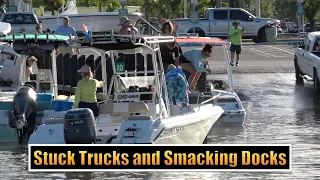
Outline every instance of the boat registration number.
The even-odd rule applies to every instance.
[[[164,134],[175,133],[183,131],[185,129],[182,127],[176,127],[172,128],[165,130]]]
[[[70,125],[78,125],[83,124],[86,122],[83,120],[73,120],[75,121],[70,121]]]

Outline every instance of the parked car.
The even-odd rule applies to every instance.
[[[37,23],[39,23],[39,22],[35,14],[34,13],[24,12],[8,12],[6,13],[2,13],[0,17],[0,21],[3,22],[5,22],[11,24],[11,32],[9,33],[18,33],[23,31],[28,33],[32,33],[35,32],[35,28]]]
[[[318,30],[317,32],[313,32],[309,33],[305,39],[300,47],[296,49],[295,54],[294,60],[295,74],[297,83],[301,83],[300,84],[304,82],[304,80],[309,81],[313,81],[314,83],[314,89],[318,92],[320,92],[320,83],[319,79],[320,75],[320,48],[318,48],[318,47],[320,43],[320,33]]]
[[[299,32],[299,28],[295,22],[281,22],[281,27],[283,31],[283,33],[297,33]]]
[[[191,23],[189,18],[172,19],[172,22],[176,28],[175,33],[192,33],[195,25],[195,33],[197,33],[201,36],[212,36],[224,38],[224,37],[228,37],[228,33],[229,29],[228,28],[232,27],[232,22],[236,20],[240,20],[240,26],[244,27],[245,29],[243,36],[245,38],[253,39],[254,42],[265,42],[266,40],[265,28],[275,25],[276,27],[280,27],[280,20],[268,18],[258,18],[253,15],[249,12],[243,9],[239,8],[230,8],[230,21],[228,21],[228,8],[207,8],[204,13],[204,18],[200,18],[198,23],[194,24]]]

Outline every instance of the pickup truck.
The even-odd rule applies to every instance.
[[[9,12],[5,13],[2,13],[0,16],[0,22],[5,22],[11,24],[11,32],[9,33],[18,33],[24,31],[28,33],[34,33],[36,29],[35,29],[38,22],[39,24],[39,22],[36,15],[34,13],[26,12]]]
[[[229,28],[233,27],[232,26],[232,22],[236,20],[240,21],[240,26],[245,28],[245,30],[243,34],[243,38],[253,39],[253,41],[257,43],[260,42],[266,42],[265,28],[274,25],[278,28],[280,28],[280,20],[268,18],[258,18],[253,15],[249,12],[243,9],[239,8],[230,8],[230,22],[228,19],[228,8],[207,8],[204,13],[204,18],[200,18],[198,23],[195,24],[195,33],[198,33],[201,37],[207,36],[211,36],[223,38],[228,37],[228,22],[229,22]],[[175,28],[175,33],[192,33],[193,31],[194,24],[190,22],[190,18],[182,18],[176,19],[171,20]]]
[[[320,33],[319,31],[317,32],[313,32],[309,33],[301,45],[297,48],[296,49],[295,53],[294,62],[296,81],[299,84],[303,84],[304,80],[309,81],[313,81],[314,83],[314,88],[316,92],[320,92],[320,84],[319,80],[320,74],[320,53],[319,49],[317,50],[318,43],[318,41],[320,45]]]

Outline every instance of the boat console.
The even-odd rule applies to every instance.
[[[30,76],[30,80],[26,82],[25,83],[25,84],[29,84],[34,87],[35,91],[41,93],[52,93],[53,91],[53,82],[52,77],[51,70],[47,69],[38,69],[39,73],[35,74],[31,74]]]

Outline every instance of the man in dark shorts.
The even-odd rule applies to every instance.
[[[239,66],[239,57],[241,53],[242,38],[242,34],[244,30],[244,28],[240,28],[239,26],[240,22],[238,21],[236,21],[232,23],[233,27],[230,29],[229,34],[231,42],[230,50],[231,52],[231,60],[230,65],[233,66],[234,64],[234,56],[235,52],[237,56],[236,58],[237,58],[236,62],[236,66]]]

